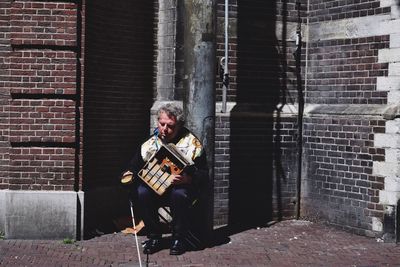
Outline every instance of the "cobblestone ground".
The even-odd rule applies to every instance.
[[[366,267],[379,266],[400,266],[400,245],[379,242],[379,240],[350,234],[330,227],[315,223],[292,220],[278,223],[267,228],[253,229],[227,236],[224,242],[203,250],[189,252],[179,256],[170,256],[167,249],[152,255],[147,259],[145,255],[141,254],[142,266],[237,266],[362,266]],[[124,267],[139,266],[138,256],[136,252],[135,240],[133,236],[119,233],[105,235],[88,240],[65,244],[61,241],[35,240],[0,240],[0,266],[119,266]],[[144,236],[139,236],[140,241],[144,240]]]

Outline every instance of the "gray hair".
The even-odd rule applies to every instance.
[[[185,121],[183,112],[182,108],[171,103],[169,103],[164,105],[159,108],[157,114],[158,118],[160,118],[160,114],[163,112],[169,117],[175,117],[178,124],[183,125]]]

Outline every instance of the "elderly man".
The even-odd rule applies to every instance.
[[[189,210],[197,196],[200,183],[207,175],[206,161],[202,146],[197,137],[184,127],[184,119],[182,109],[172,104],[167,104],[158,109],[158,124],[153,136],[143,143],[131,162],[129,169],[125,174],[131,172],[135,178],[145,164],[160,148],[162,144],[173,143],[186,157],[191,159],[194,163],[194,167],[190,171],[175,175],[172,180],[172,184],[165,193],[160,196],[153,191],[147,184],[142,181],[137,185],[137,193],[141,214],[143,218],[148,239],[145,243],[143,252],[146,254],[152,254],[162,249],[161,244],[162,233],[158,213],[158,208],[163,205],[169,205],[172,213],[172,244],[170,250],[170,255],[179,255],[186,252],[185,238],[189,230],[190,222]]]

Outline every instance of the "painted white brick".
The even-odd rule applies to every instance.
[[[400,62],[396,62],[398,63],[389,63],[388,75],[391,76],[400,76]],[[399,45],[400,47],[400,44]]]
[[[391,133],[395,134],[396,133],[400,133],[400,120],[399,118],[395,118],[397,119],[391,120],[386,122],[385,127],[386,134],[387,133]]]
[[[389,62],[400,62],[400,48],[390,48],[386,49],[382,49],[378,51],[378,62],[384,63]]]
[[[384,182],[385,190],[383,191],[390,192],[400,192],[400,177],[396,177],[388,176],[390,177],[385,177],[385,184]]]
[[[397,176],[398,163],[378,162],[373,162],[373,173],[374,175],[391,176]]]
[[[396,134],[378,133],[374,135],[374,143],[376,147],[385,148],[400,148],[400,135]]]
[[[397,205],[397,203],[400,198],[400,192],[394,192],[380,191],[379,194],[380,204],[387,205]]]

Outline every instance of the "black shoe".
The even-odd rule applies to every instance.
[[[179,240],[180,239],[175,239],[173,242],[172,247],[170,249],[170,255],[181,255],[185,253],[186,251],[186,247],[183,241]]]
[[[143,248],[143,253],[146,254],[153,254],[161,250],[162,249],[161,240],[159,239],[152,238],[148,240],[147,240],[144,245]]]

